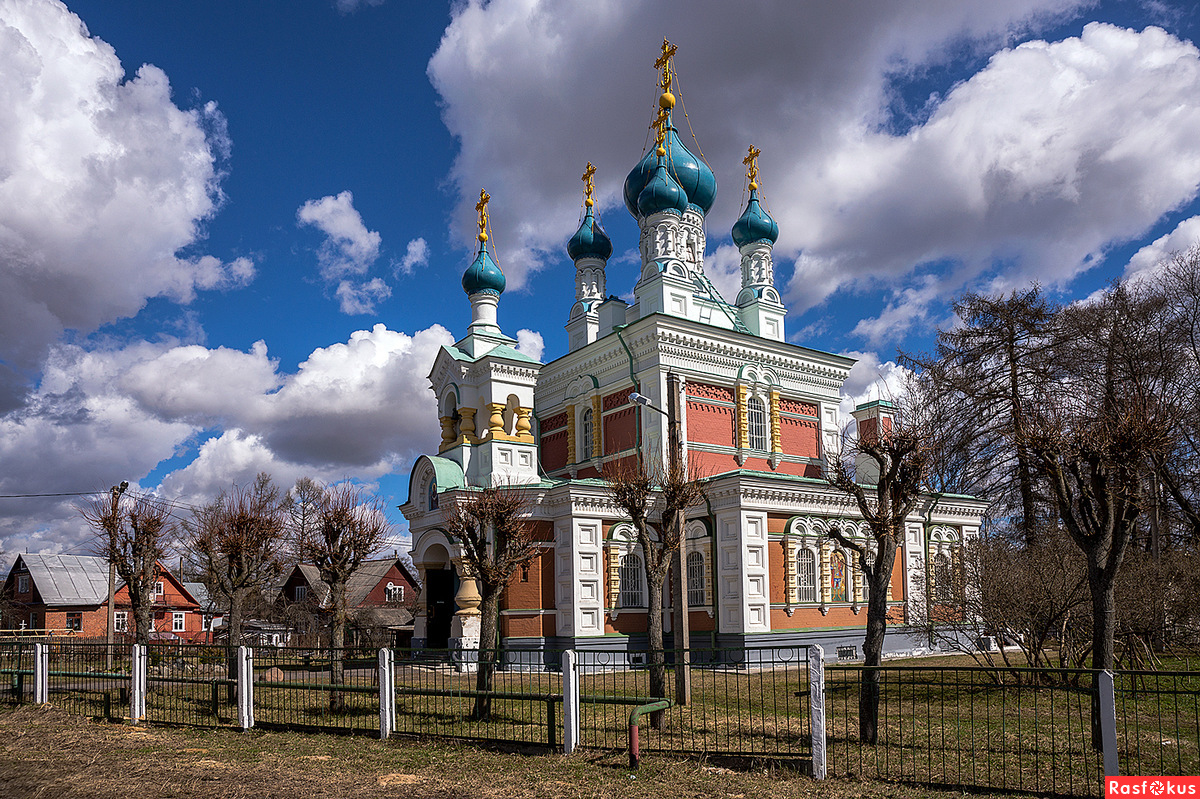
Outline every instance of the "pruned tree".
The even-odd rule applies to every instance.
[[[292,515],[297,552],[302,560],[315,566],[321,578],[330,588],[330,607],[331,685],[345,685],[344,651],[350,615],[347,596],[348,581],[362,563],[379,550],[392,533],[392,526],[385,517],[381,499],[365,499],[362,489],[346,483],[316,491],[311,480],[304,487],[308,507],[300,522]],[[345,708],[344,692],[333,689],[330,693],[330,710],[341,713]]]
[[[938,449],[936,425],[922,415],[922,407],[911,392],[902,396],[890,425],[879,424],[871,433],[860,433],[852,443],[843,435],[842,452],[831,459],[826,479],[830,485],[848,495],[853,502],[871,535],[871,541],[864,544],[854,540],[835,527],[828,534],[844,547],[856,553],[869,587],[867,606],[866,632],[863,646],[864,664],[859,705],[860,738],[864,743],[876,744],[878,732],[879,671],[888,621],[887,590],[893,571],[897,550],[903,540],[905,520],[923,498],[922,489]],[[866,465],[873,474],[860,476],[852,465],[854,461]]]
[[[184,544],[202,581],[212,597],[227,605],[229,613],[229,645],[234,648],[243,642],[243,624],[248,604],[270,588],[282,569],[288,516],[281,493],[268,474],[260,473],[250,487],[234,486],[194,512],[191,519],[183,523],[185,534]]]
[[[1158,316],[1163,309],[1161,298],[1138,295],[1119,283],[1094,302],[1063,309],[1058,322],[1054,354],[1056,378],[1040,397],[1023,438],[1049,488],[1065,532],[1085,556],[1092,611],[1091,668],[1112,669],[1114,661],[1115,588],[1121,563],[1136,531],[1136,521],[1146,505],[1146,474],[1155,457],[1170,450],[1173,409],[1162,403],[1160,389],[1169,365],[1158,363],[1152,354]]]
[[[481,598],[479,653],[476,690],[480,692],[475,699],[473,718],[486,721],[490,716],[493,679],[496,664],[501,596],[516,570],[529,565],[539,553],[539,542],[529,516],[531,505],[528,493],[521,487],[490,487],[459,497],[446,511],[445,532],[461,548],[463,568],[476,580]]]
[[[683,544],[683,521],[688,508],[700,501],[704,496],[703,484],[699,478],[690,478],[682,464],[677,461],[669,464],[659,473],[653,474],[640,459],[636,463],[613,461],[606,465],[603,472],[607,492],[614,502],[627,516],[636,534],[638,545],[642,552],[647,588],[647,627],[650,692],[655,697],[666,697],[667,686],[663,634],[663,613],[664,585],[675,555]],[[651,713],[651,725],[661,729],[663,713]]]
[[[96,497],[78,509],[95,532],[95,551],[114,565],[117,575],[126,585],[134,624],[135,642],[141,645],[148,645],[153,627],[153,590],[157,577],[158,562],[165,555],[165,544],[172,530],[167,504],[152,496],[144,495],[134,498],[126,494],[124,485],[111,489],[107,495]]]

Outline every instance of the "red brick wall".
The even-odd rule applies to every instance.
[[[603,453],[607,455],[634,448],[636,444],[637,426],[637,408],[626,407],[603,416]]]
[[[568,454],[568,433],[566,428],[555,432],[541,435],[540,456],[543,468],[548,472],[554,472],[566,467]]]
[[[395,586],[403,586],[405,601],[413,597],[415,590],[397,566],[393,564],[384,576],[359,604],[359,607],[382,606],[387,604],[386,593],[387,586],[390,581]]]
[[[799,419],[782,415],[780,428],[782,449],[785,454],[802,457],[816,458],[820,455],[819,448],[818,424],[816,420]]]
[[[689,400],[687,407],[687,438],[689,442],[734,446],[734,422],[735,408],[719,406]]]

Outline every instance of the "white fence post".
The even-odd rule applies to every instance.
[[[252,728],[255,722],[254,713],[254,695],[253,650],[249,647],[239,645],[237,661],[237,679],[238,713],[239,725],[245,730]]]
[[[564,651],[562,657],[563,724],[563,745],[565,754],[571,754],[579,743],[580,725],[580,697],[579,674],[577,659],[577,653],[573,651]]]
[[[133,724],[138,724],[146,715],[147,668],[148,660],[146,646],[134,644],[132,650],[130,696],[130,719]]]
[[[395,698],[394,653],[390,648],[380,648],[378,656],[378,678],[379,694],[380,738],[386,741],[395,729]]]
[[[824,649],[818,645],[808,647],[808,669],[810,696],[812,762],[814,779],[825,779],[827,775],[826,746],[825,682],[824,667]]]
[[[34,703],[41,704],[48,702],[49,654],[49,647],[45,642],[34,643],[34,681]]]
[[[1110,669],[1098,672],[1099,711],[1104,773],[1105,777],[1119,776],[1119,761],[1117,744],[1114,675]]]

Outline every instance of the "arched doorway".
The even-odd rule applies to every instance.
[[[451,630],[451,624],[456,608],[454,597],[458,589],[458,578],[446,549],[439,544],[434,544],[425,552],[422,562],[425,570],[426,612],[426,647],[433,649],[447,649]]]

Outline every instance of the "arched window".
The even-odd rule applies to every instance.
[[[385,601],[391,603],[402,602],[404,599],[404,585],[398,586],[389,581],[385,588]]]
[[[751,396],[747,401],[747,418],[749,445],[750,449],[760,451],[768,451],[767,418],[764,405],[761,399]]]
[[[593,410],[589,408],[582,413],[580,421],[580,437],[577,449],[577,460],[581,462],[590,459],[592,455],[594,423],[593,420]]]
[[[935,599],[939,604],[950,605],[955,602],[955,589],[951,558],[944,551],[934,556],[934,575]]]
[[[831,601],[836,603],[849,601],[847,566],[846,558],[843,552],[835,549],[830,555],[830,579]]]
[[[797,555],[797,584],[798,588],[797,601],[803,603],[817,602],[816,559],[812,549],[800,549]]]
[[[687,574],[688,606],[702,606],[706,604],[704,557],[702,553],[694,551],[688,553],[686,562]]]
[[[637,607],[644,606],[643,591],[643,572],[642,563],[639,555],[632,553],[621,556],[619,571],[620,597],[619,601],[620,607]]]

